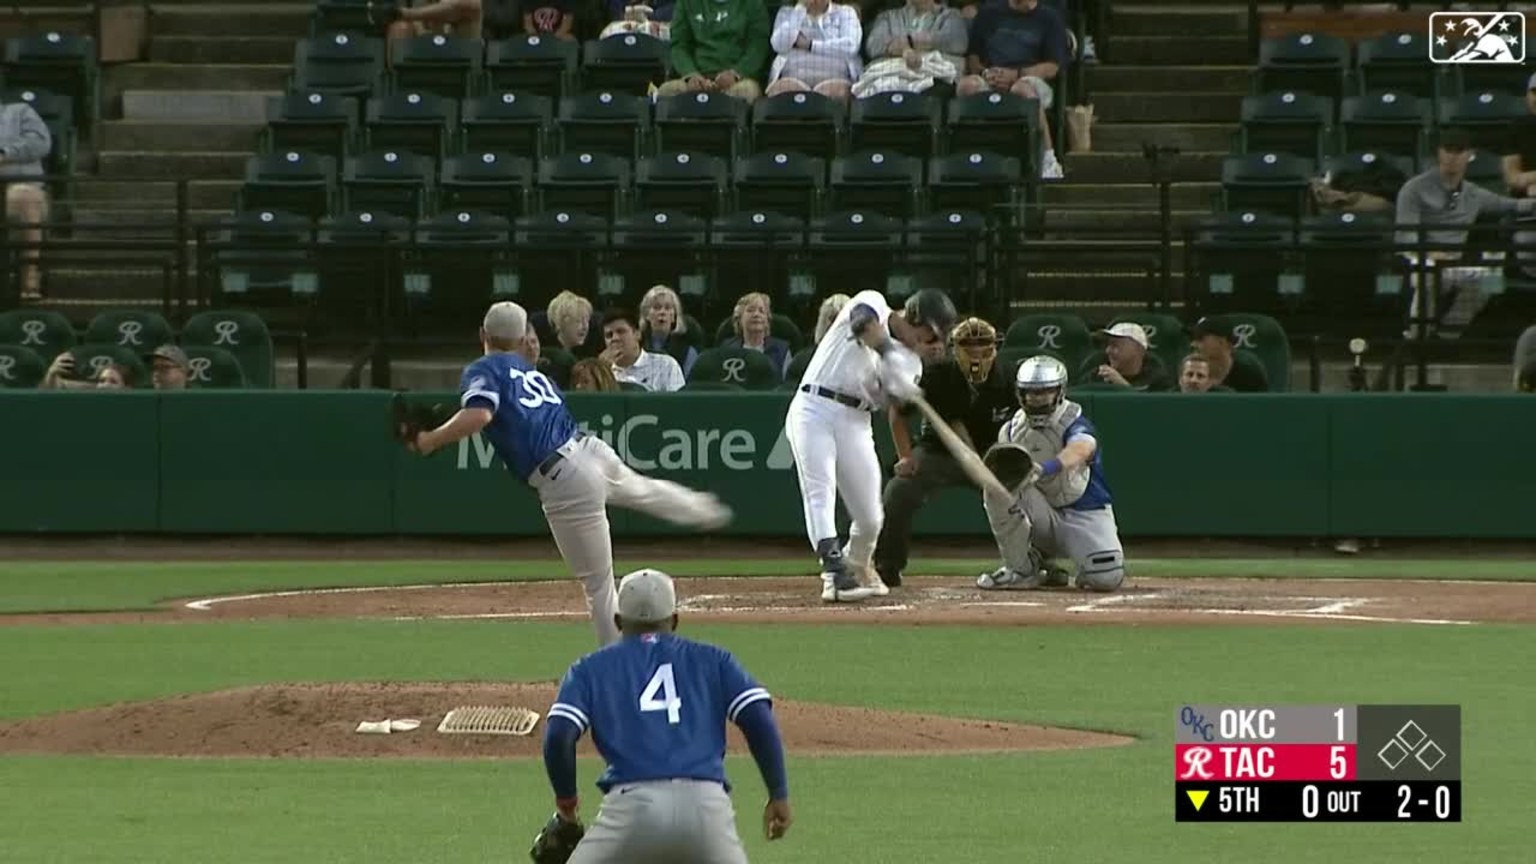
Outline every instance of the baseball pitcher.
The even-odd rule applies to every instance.
[[[809,541],[819,558],[823,602],[848,602],[888,594],[888,589],[870,565],[882,524],[881,471],[874,444],[870,414],[921,394],[922,354],[933,360],[941,356],[957,311],[943,291],[925,289],[910,296],[901,312],[893,312],[879,291],[860,291],[842,308],[814,352],[786,415],[786,434],[797,472]],[[852,521],[847,548],[840,547],[835,519],[839,496]]]
[[[1045,355],[1027,358],[1020,366],[1014,379],[1020,408],[998,433],[998,442],[991,446],[983,459],[1013,495],[984,494],[984,504],[1004,565],[977,578],[982,589],[1018,589],[1068,585],[1069,577],[1060,559],[1072,562],[1078,589],[1113,592],[1124,580],[1124,556],[1103,471],[1099,441],[1080,405],[1065,398],[1068,373],[1062,362]]]
[[[548,713],[543,756],[556,801],[556,812],[535,841],[530,857],[540,864],[746,864],[723,763],[727,721],[741,729],[769,793],[762,820],[768,840],[782,838],[792,822],[783,751],[769,692],[753,679],[727,650],[677,636],[676,593],[672,578],[657,569],[641,569],[625,576],[619,585],[617,623],[624,636],[619,642],[582,658],[571,666]],[[597,783],[605,798],[590,830],[582,829],[578,813],[576,744],[588,731],[608,767]]]
[[[562,391],[527,358],[528,317],[522,306],[506,301],[491,305],[479,333],[485,354],[462,373],[460,410],[439,427],[431,428],[396,412],[395,433],[410,450],[426,455],[481,431],[512,474],[536,490],[553,537],[565,562],[583,585],[592,622],[602,645],[619,640],[615,611],[612,544],[607,509],[609,502],[683,525],[711,531],[730,522],[731,512],[717,497],[671,482],[648,477],[631,470],[604,440],[581,431],[568,410]]]

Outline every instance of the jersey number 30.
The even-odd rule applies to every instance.
[[[674,678],[672,664],[668,663],[660,666],[650,680],[640,696],[639,707],[642,712],[666,711],[669,723],[673,725],[680,723],[680,709],[683,703],[677,694]]]
[[[519,404],[529,408],[536,408],[543,404],[557,405],[562,403],[562,399],[557,393],[553,384],[543,373],[537,371],[525,372],[513,368],[508,374],[515,381],[520,379],[526,395],[518,397]]]

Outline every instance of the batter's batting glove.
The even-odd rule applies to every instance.
[[[550,817],[535,839],[530,851],[530,859],[536,864],[565,864],[571,856],[584,836],[585,830],[580,821],[568,821],[558,813]]]

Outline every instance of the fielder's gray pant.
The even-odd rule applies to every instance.
[[[1078,588],[1096,591],[1115,591],[1124,581],[1124,558],[1112,507],[1084,511],[1052,507],[1036,487],[1029,487],[1016,499],[1005,499],[990,493],[984,495],[985,508],[1005,566],[1025,574],[1031,571],[1028,551],[1031,544],[1049,558],[1070,558],[1076,564]],[[1012,510],[1015,500],[1022,504],[1021,511]]]
[[[613,787],[604,798],[598,815],[567,864],[744,864],[748,861],[736,830],[734,810],[728,793],[716,782],[678,779],[636,783]]]
[[[913,448],[911,457],[915,467],[915,473],[909,477],[895,476],[886,484],[883,495],[884,522],[877,543],[873,561],[877,569],[886,572],[901,572],[909,562],[911,532],[913,519],[932,493],[946,486],[975,486],[960,468],[959,462],[945,449],[919,444]]]

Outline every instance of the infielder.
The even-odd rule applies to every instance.
[[[926,288],[909,297],[902,312],[895,314],[879,291],[863,291],[852,297],[817,345],[786,414],[786,434],[797,472],[809,541],[819,558],[824,602],[854,601],[887,594],[888,589],[871,567],[872,557],[883,520],[880,497],[882,472],[876,454],[870,417],[893,401],[908,401],[921,393],[922,360],[914,350],[936,360],[944,354],[947,334],[957,316],[951,300],[941,291]],[[840,547],[835,519],[839,495],[852,521],[847,548]]]
[[[985,459],[1005,485],[1012,485],[1015,495],[1006,499],[994,493],[984,494],[984,504],[1004,565],[979,577],[977,586],[984,589],[1015,589],[1068,585],[1067,571],[1058,564],[1047,565],[1045,558],[1067,558],[1075,565],[1078,589],[1113,592],[1124,580],[1124,559],[1095,431],[1078,404],[1065,398],[1068,371],[1057,359],[1044,355],[1026,358],[1014,377],[1020,408],[1003,427]],[[1032,466],[1021,480],[1005,479],[997,467],[1007,462]]]
[[[768,691],[755,681],[727,650],[674,635],[678,624],[674,581],[660,570],[642,569],[626,575],[619,585],[617,623],[623,634],[621,641],[581,658],[570,667],[548,712],[543,757],[556,800],[556,813],[535,841],[531,855],[535,862],[567,860],[561,856],[574,844],[570,864],[745,864],[747,859],[735,827],[735,817],[723,764],[727,720],[741,728],[768,791],[763,827],[769,841],[782,837],[792,822],[782,746]],[[596,784],[605,797],[590,831],[579,827],[576,748],[580,736],[589,731],[608,767]]]
[[[490,307],[479,333],[485,355],[465,368],[461,380],[461,408],[446,423],[427,431],[407,429],[401,433],[410,449],[425,455],[482,431],[513,475],[536,490],[556,545],[572,573],[582,582],[590,615],[601,645],[617,641],[612,545],[606,508],[609,503],[643,512],[678,524],[711,531],[730,522],[731,510],[716,497],[672,482],[647,477],[630,469],[605,441],[581,431],[568,410],[561,390],[521,353],[529,329],[526,310],[505,300]]]

